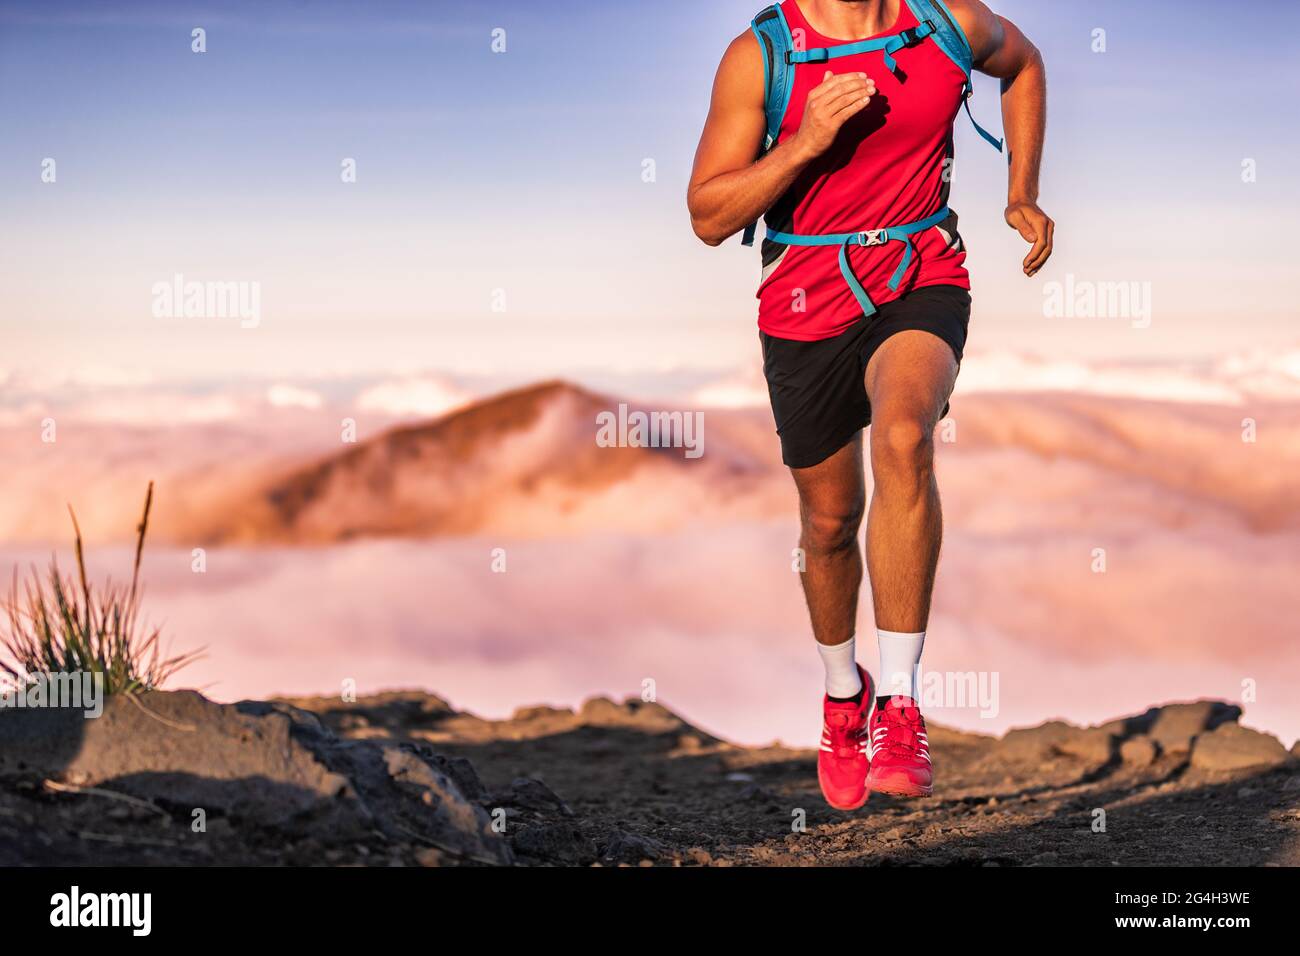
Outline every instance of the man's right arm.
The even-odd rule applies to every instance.
[[[798,133],[759,158],[766,131],[763,52],[753,32],[746,32],[731,43],[718,69],[708,116],[695,158],[687,199],[694,232],[706,243],[714,247],[762,216],[786,191],[810,162],[830,147],[843,123],[866,106],[875,91],[874,84],[863,72],[835,76],[828,70],[822,83],[810,93]]]

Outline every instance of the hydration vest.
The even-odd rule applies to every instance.
[[[766,134],[762,152],[770,150],[776,143],[790,101],[796,64],[824,63],[836,58],[880,50],[887,69],[897,73],[896,55],[929,39],[962,70],[966,80],[962,98],[968,117],[979,135],[1001,153],[1004,143],[981,127],[970,112],[969,100],[974,91],[971,77],[973,53],[963,30],[942,0],[904,0],[919,24],[894,34],[826,47],[796,50],[789,25],[779,2],[766,8],[753,19],[751,27],[764,53]],[[893,240],[905,244],[904,256],[888,285],[896,291],[913,256],[912,236],[945,220],[951,213],[946,205],[920,222],[869,229],[853,233],[818,235],[801,235],[766,229],[766,238],[780,244],[806,246],[840,246],[840,271],[867,317],[875,313],[875,307],[856,277],[847,258],[850,246],[881,246]],[[741,243],[752,246],[757,222],[746,227]]]

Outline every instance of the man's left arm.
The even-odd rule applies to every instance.
[[[1038,205],[1039,177],[1046,126],[1046,78],[1044,65],[1039,51],[1013,23],[995,14],[981,0],[947,0],[951,10],[965,32],[972,48],[974,69],[1001,80],[1003,122],[1010,156],[1008,199],[1004,218],[1032,247],[1022,266],[1026,276],[1032,276],[1046,263],[1052,252],[1054,223]]]

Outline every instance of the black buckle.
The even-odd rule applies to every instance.
[[[927,19],[923,21],[916,27],[906,29],[900,32],[899,36],[902,40],[905,46],[910,46],[937,32],[932,20]],[[929,27],[929,32],[922,34],[919,32],[922,27]]]

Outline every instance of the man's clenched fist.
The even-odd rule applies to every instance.
[[[844,123],[866,107],[876,92],[875,83],[864,73],[853,73],[837,75],[827,70],[822,83],[809,92],[800,127],[793,141],[807,158],[812,159],[824,153],[834,141]]]

